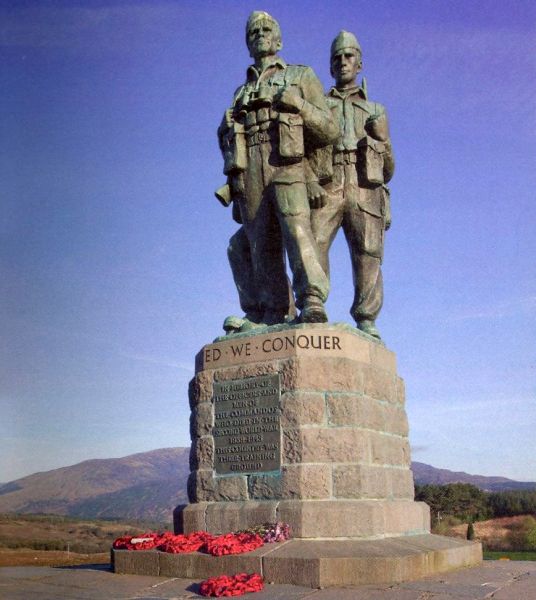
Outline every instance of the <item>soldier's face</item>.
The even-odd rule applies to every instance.
[[[259,21],[252,26],[248,32],[248,48],[252,57],[257,58],[265,56],[275,55],[280,47],[280,38],[279,33],[276,29],[273,24],[268,21]]]
[[[331,74],[335,79],[337,86],[350,84],[354,82],[358,73],[361,69],[361,58],[356,50],[348,48],[349,49],[344,49],[331,58]]]

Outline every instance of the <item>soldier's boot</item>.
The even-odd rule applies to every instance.
[[[327,313],[326,313],[323,302],[316,296],[308,295],[305,299],[300,315],[300,321],[304,323],[323,323],[328,321]]]
[[[228,316],[224,321],[223,328],[227,335],[241,331],[246,331],[260,325],[260,317],[259,313],[251,311],[246,313],[244,317],[232,316]]]
[[[362,320],[357,322],[357,326],[360,330],[369,335],[379,340],[381,339],[380,333],[376,327],[374,320]]]
[[[263,324],[270,325],[281,324],[287,322],[288,316],[285,311],[267,310],[264,314],[262,320]]]

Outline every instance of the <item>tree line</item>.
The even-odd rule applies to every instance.
[[[424,501],[430,506],[433,523],[446,516],[453,516],[467,522],[484,520],[499,517],[523,515],[536,515],[536,490],[518,490],[495,492],[486,492],[471,484],[465,483],[453,483],[444,485],[427,484],[415,486],[415,500]]]

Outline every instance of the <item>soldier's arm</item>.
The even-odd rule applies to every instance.
[[[219,127],[218,128],[217,133],[220,150],[223,155],[224,149],[224,140],[225,136],[229,134],[230,129],[232,126],[232,108],[225,111]]]
[[[301,67],[301,72],[294,83],[283,90],[276,99],[279,108],[299,113],[303,120],[305,134],[311,146],[318,147],[324,146],[334,143],[339,135],[339,129],[326,102],[320,81],[309,67]]]
[[[379,141],[385,142],[389,140],[389,129],[387,117],[384,107],[378,103],[371,103],[374,109],[371,115],[367,120],[365,124],[365,128],[368,135]]]
[[[304,160],[304,168],[307,192],[310,208],[315,209],[321,208],[326,205],[327,195],[321,186],[317,175],[314,171],[309,159]]]
[[[300,83],[301,90],[303,95],[302,99],[302,104],[299,111],[304,121],[304,125],[305,133],[314,144],[318,146],[325,146],[334,143],[339,136],[339,128],[332,115],[325,98],[322,85],[311,68],[306,67],[302,75]]]
[[[385,109],[381,104],[375,103],[374,105],[375,109],[374,112],[364,125],[368,135],[375,139],[385,143],[384,164],[383,172],[385,184],[390,181],[394,173],[395,165],[390,138],[388,120]]]
[[[391,180],[394,173],[395,167],[395,163],[390,140],[386,142],[386,150],[384,156],[384,165],[383,170],[384,182],[387,183]]]
[[[224,139],[230,132],[234,123],[234,113],[238,103],[240,103],[244,92],[245,86],[241,84],[235,91],[233,95],[233,101],[231,107],[224,112],[220,125],[217,131],[219,146],[223,155],[225,142]]]

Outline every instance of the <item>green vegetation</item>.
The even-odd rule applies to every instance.
[[[433,525],[437,525],[440,520],[448,516],[455,517],[463,522],[478,521],[500,517],[536,514],[536,490],[529,490],[494,492],[485,492],[471,484],[454,483],[443,485],[415,485],[415,500],[423,501],[430,505]]]
[[[470,540],[476,537],[482,540],[485,550],[503,553],[510,551],[536,552],[536,490],[510,491],[487,493],[470,484],[456,483],[444,485],[430,485],[416,486],[416,500],[423,501],[430,505],[433,532],[443,535],[451,535],[457,526],[467,522],[466,538]],[[506,517],[508,522],[503,522],[501,532],[475,535],[475,522]]]
[[[434,522],[432,518],[433,526],[433,533],[440,535],[449,535],[449,532],[455,527],[463,522],[462,520],[456,517],[450,515],[446,515],[437,520]]]
[[[488,551],[484,550],[483,555],[485,560],[495,560],[506,559],[520,561],[525,561],[529,560],[532,561],[536,560],[536,552],[508,551]]]
[[[463,522],[483,520],[491,517],[488,501],[488,494],[472,484],[455,483],[444,485],[431,485],[415,486],[415,499],[426,503],[430,506],[433,524],[437,525],[442,519],[448,516],[456,517]]]
[[[497,517],[522,515],[529,514],[536,514],[536,490],[525,490],[521,491],[509,491],[488,493],[488,506],[493,515]]]
[[[536,551],[536,545],[533,543],[536,538],[536,520],[531,516],[527,516],[511,527],[507,537],[507,541],[513,550]]]

